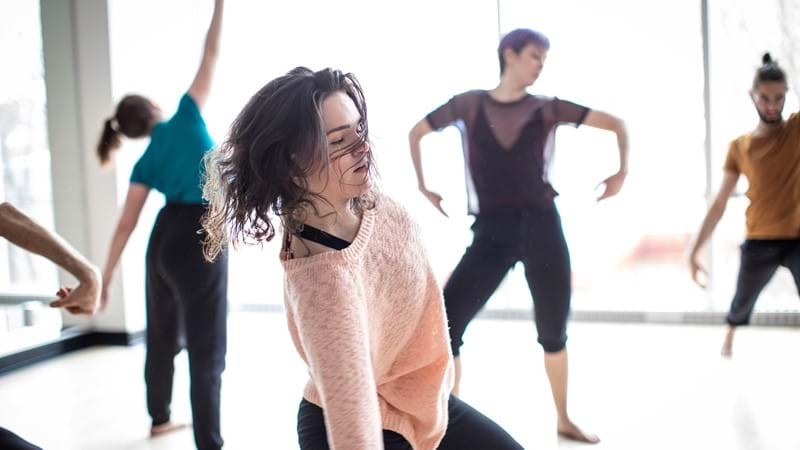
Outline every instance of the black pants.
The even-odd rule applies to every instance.
[[[147,347],[145,369],[148,410],[155,426],[169,421],[174,369],[174,359],[183,347],[187,348],[191,383],[190,391],[195,441],[199,449],[219,449],[223,444],[220,429],[220,403],[221,375],[225,367],[227,311],[227,255],[222,253],[214,263],[207,263],[203,257],[200,219],[207,209],[201,205],[168,204],[160,211],[150,238],[147,252],[146,285],[147,307]]]
[[[449,417],[448,425],[444,438],[437,449],[443,450],[515,450],[523,448],[507,432],[494,422],[451,394],[448,405]],[[298,415],[298,436],[301,450],[329,450],[323,410],[319,407],[303,399],[300,404]],[[398,433],[388,430],[384,430],[384,445],[386,450],[412,450],[410,444]]]
[[[0,449],[5,450],[41,450],[41,448],[28,442],[9,430],[8,430],[0,426]]]
[[[735,295],[732,301],[727,319],[728,324],[735,326],[748,324],[757,299],[761,292],[773,276],[777,269],[782,265],[791,271],[799,291],[800,289],[800,239],[792,239],[790,240],[746,240],[741,247],[741,259]]]
[[[447,282],[443,292],[448,320],[453,354],[458,357],[466,328],[493,294],[509,270],[519,261],[523,262],[528,285],[534,301],[535,321],[538,333],[538,341],[546,352],[558,352],[566,346],[566,325],[570,310],[571,286],[571,270],[569,254],[557,209],[553,205],[548,207],[520,209],[496,213],[479,214],[472,227],[474,234],[473,240]]]

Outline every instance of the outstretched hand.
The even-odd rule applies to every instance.
[[[442,196],[434,192],[430,191],[426,189],[420,189],[422,193],[433,205],[437,209],[446,217],[450,217],[445,211],[442,206],[441,202],[443,201]]]
[[[95,281],[81,282],[75,287],[64,287],[60,288],[56,295],[59,298],[50,303],[50,306],[54,308],[65,308],[69,313],[79,315],[93,315],[97,310],[100,303],[100,290],[99,282]]]
[[[617,172],[617,173],[607,178],[602,182],[597,185],[597,188],[604,186],[603,192],[597,199],[598,202],[606,199],[616,195],[621,189],[624,183],[626,177],[626,173],[622,172]]]
[[[703,267],[699,260],[699,256],[695,254],[691,255],[689,263],[690,267],[690,272],[693,280],[696,284],[702,288],[706,288],[708,284],[708,280],[709,278],[707,270]]]

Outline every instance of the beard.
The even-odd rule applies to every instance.
[[[756,109],[759,117],[762,122],[768,125],[776,125],[782,122],[783,121],[782,114],[778,114],[775,118],[771,119],[767,118],[757,107]]]

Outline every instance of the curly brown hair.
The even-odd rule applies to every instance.
[[[368,140],[367,111],[362,88],[354,75],[329,68],[315,72],[305,67],[297,67],[286,74],[269,82],[251,98],[232,124],[228,138],[220,147],[206,156],[204,196],[210,203],[203,221],[205,231],[204,252],[207,259],[212,261],[228,242],[249,244],[270,241],[276,234],[271,214],[278,218],[286,232],[293,233],[301,228],[309,209],[316,211],[312,198],[323,199],[309,190],[306,177],[340,157],[362,147]],[[353,102],[361,116],[359,140],[330,156],[321,111],[321,104],[330,94],[343,91]],[[374,207],[375,192],[371,190],[352,201],[352,206],[357,212]],[[369,163],[369,177],[377,177],[375,164]]]

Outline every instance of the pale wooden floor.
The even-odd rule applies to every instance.
[[[767,450],[800,449],[800,329],[744,328],[738,336],[735,358],[725,361],[716,355],[724,328],[713,326],[674,326],[571,323],[571,408],[575,420],[599,434],[604,441],[594,449],[684,449]],[[194,448],[189,429],[156,439],[149,439],[142,377],[143,347],[126,348],[97,348],[74,353],[0,377],[0,423],[46,449],[123,450],[187,449]],[[228,367],[223,380],[223,430],[228,449],[296,449],[295,415],[306,373],[290,342],[282,315],[267,313],[233,313],[230,317]],[[528,321],[478,321],[470,328],[463,357],[465,374],[461,397],[501,424],[528,449],[591,448],[556,439],[554,412],[532,326]],[[174,418],[190,420],[185,356],[181,356],[177,367],[174,404]]]

